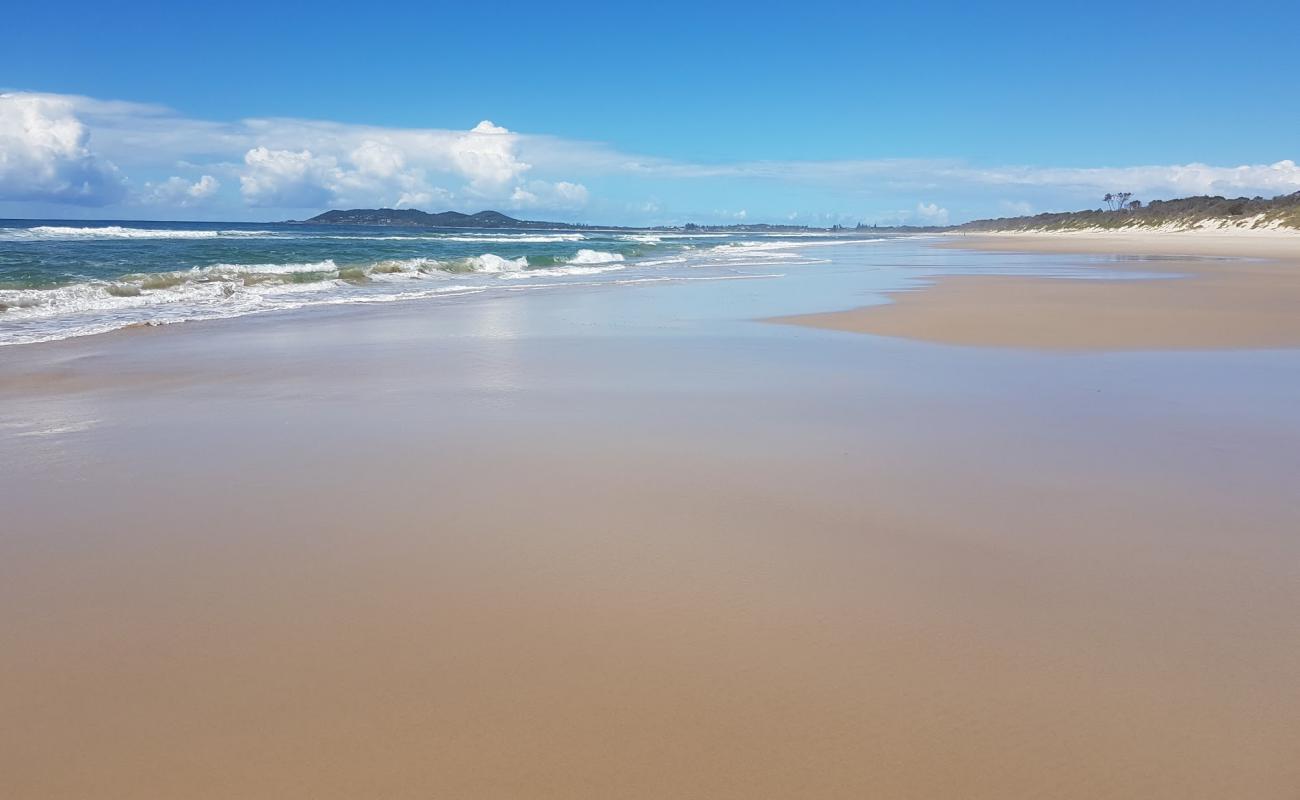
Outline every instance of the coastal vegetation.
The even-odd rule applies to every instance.
[[[1108,193],[1103,199],[1108,208],[1017,217],[978,220],[955,226],[956,231],[1046,231],[1149,229],[1187,230],[1198,229],[1300,229],[1300,192],[1270,198],[1228,198],[1220,196],[1199,196],[1146,203],[1131,199],[1131,192]]]

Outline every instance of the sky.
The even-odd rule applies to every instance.
[[[513,2],[251,3],[16,3],[4,12],[5,44],[0,49],[0,218],[272,220],[307,217],[329,208],[400,206],[432,211],[497,209],[520,217],[611,224],[759,222],[810,224],[940,224],[976,218],[1099,207],[1106,191],[1130,191],[1143,200],[1199,194],[1270,196],[1300,191],[1300,2],[996,3],[517,3]]]

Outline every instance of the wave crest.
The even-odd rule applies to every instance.
[[[13,228],[3,229],[3,238],[20,240],[25,239],[211,239],[227,237],[260,237],[274,235],[268,232],[252,230],[206,230],[154,229],[114,226],[79,227],[69,226],[36,226],[29,228]]]

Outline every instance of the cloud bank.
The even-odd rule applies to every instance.
[[[0,94],[0,203],[86,208],[201,209],[230,218],[312,212],[328,207],[382,206],[473,209],[490,207],[570,216],[601,212],[612,222],[673,222],[693,213],[735,221],[734,213],[716,210],[746,205],[749,219],[778,218],[835,221],[887,216],[930,224],[979,215],[1094,206],[1106,191],[1130,191],[1145,199],[1196,194],[1271,195],[1300,191],[1300,169],[1293,160],[1230,166],[1198,164],[1078,168],[1020,165],[978,165],[951,159],[899,159],[698,163],[623,152],[607,144],[516,132],[485,119],[467,130],[396,128],[288,118],[253,118],[227,122],[190,118],[160,106],[71,95],[12,92]],[[778,207],[789,198],[803,207]]]

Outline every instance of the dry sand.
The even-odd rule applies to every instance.
[[[1024,234],[1012,236],[963,236],[950,247],[994,251],[1163,256],[1167,259],[1101,265],[1111,269],[1164,273],[1167,279],[1084,280],[1022,276],[942,276],[924,289],[894,293],[890,304],[837,312],[781,317],[776,322],[952,344],[1070,350],[1141,350],[1263,348],[1300,347],[1300,236],[1281,234]]]
[[[0,797],[33,800],[551,799],[912,798],[1111,800],[1294,800],[1300,788],[1300,567],[1295,361],[1283,353],[1074,357],[953,348],[727,321],[669,333],[657,327],[681,301],[668,289],[615,295],[560,293],[429,309],[422,304],[219,322],[5,350],[0,366]]]

